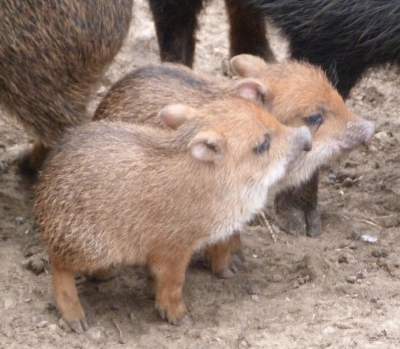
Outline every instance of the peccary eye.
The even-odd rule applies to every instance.
[[[269,137],[266,137],[262,143],[255,148],[255,152],[258,154],[261,154],[268,150],[270,146],[270,142]]]
[[[323,118],[322,114],[318,112],[319,113],[315,113],[308,117],[306,120],[309,125],[318,125],[322,124],[323,120]]]
[[[208,143],[206,144],[209,149],[215,152],[217,152],[217,149],[215,144]]]

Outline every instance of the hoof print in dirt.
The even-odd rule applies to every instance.
[[[25,260],[22,265],[28,270],[32,272],[36,275],[38,275],[49,269],[49,263],[48,256],[44,253],[40,253],[32,256]]]

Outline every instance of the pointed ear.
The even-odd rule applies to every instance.
[[[222,136],[212,131],[201,131],[190,141],[189,146],[193,157],[201,161],[217,162],[223,159],[225,155],[226,151],[226,145],[224,140]]]
[[[248,79],[243,79],[239,80],[236,84],[235,89],[238,95],[242,98],[254,101],[261,104],[268,110],[272,109],[273,94],[269,89],[262,84],[259,80],[250,78]]]
[[[234,57],[230,59],[228,71],[232,73],[241,77],[249,77],[254,76],[259,74],[266,69],[267,65],[265,61],[259,57],[247,54],[241,54]]]
[[[194,113],[194,109],[188,106],[180,104],[172,104],[174,105],[169,105],[165,107],[158,113],[158,117],[165,126],[172,129],[176,129],[184,123],[190,118],[191,118]]]

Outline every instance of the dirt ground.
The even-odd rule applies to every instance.
[[[27,183],[18,173],[16,163],[17,154],[32,141],[18,124],[4,114],[0,116],[0,348],[184,348],[195,349],[218,348],[364,348],[400,348],[400,258],[396,251],[400,243],[400,123],[398,118],[400,79],[397,69],[374,70],[354,90],[348,104],[353,111],[377,124],[377,132],[370,147],[358,150],[321,172],[320,207],[322,212],[323,234],[315,238],[290,236],[275,229],[272,233],[265,227],[250,227],[243,235],[246,260],[234,279],[221,280],[212,276],[207,268],[194,266],[188,269],[184,297],[194,321],[192,325],[172,326],[161,320],[157,313],[143,273],[138,268],[126,267],[120,276],[103,283],[95,283],[81,277],[77,280],[82,303],[88,317],[90,329],[86,334],[79,335],[65,330],[54,305],[47,259],[32,228],[33,224],[31,183]],[[116,61],[106,74],[91,110],[111,84],[132,69],[150,62],[158,62],[158,50],[153,27],[145,0],[136,1],[132,30]],[[227,26],[222,1],[213,1],[203,13],[196,54],[196,69],[220,75],[220,60],[228,55]],[[279,59],[285,58],[285,42],[272,30],[271,38]],[[275,223],[271,212],[266,212],[273,227]]]

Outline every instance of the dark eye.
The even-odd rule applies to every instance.
[[[268,137],[266,137],[262,143],[255,148],[255,152],[258,154],[262,154],[263,153],[267,150],[268,150],[270,145],[270,141]]]
[[[318,112],[313,114],[307,118],[306,117],[306,122],[310,125],[318,125],[322,124],[323,120],[323,118],[322,114]]]

